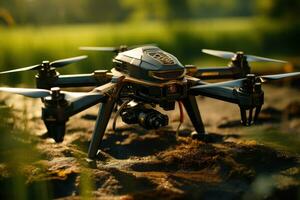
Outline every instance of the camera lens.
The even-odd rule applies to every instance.
[[[161,113],[153,109],[147,109],[143,107],[133,107],[135,108],[130,108],[125,110],[121,115],[123,122],[127,123],[128,124],[138,124],[146,129],[157,129],[164,126],[168,125],[168,116]]]

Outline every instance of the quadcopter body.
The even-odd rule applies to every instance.
[[[186,86],[187,82],[184,78],[186,71],[185,67],[172,55],[163,51],[157,47],[151,46],[146,46],[119,53],[113,60],[114,66],[112,73],[118,76],[124,76],[126,85],[127,92],[131,94],[137,100],[148,102],[158,103],[167,110],[168,108],[163,106],[163,102],[173,102],[187,94],[187,88]]]
[[[108,123],[114,108],[118,109],[116,115],[120,115],[123,121],[128,124],[138,124],[146,129],[156,129],[168,125],[168,116],[157,111],[156,106],[160,106],[164,110],[174,110],[176,102],[185,108],[196,132],[195,137],[201,139],[207,138],[195,96],[202,95],[238,105],[241,112],[241,120],[243,125],[250,125],[257,121],[259,113],[264,102],[264,93],[262,89],[262,82],[300,75],[300,72],[273,75],[257,76],[250,73],[251,69],[248,63],[253,61],[274,62],[283,62],[283,61],[248,55],[239,52],[235,53],[211,50],[204,50],[202,52],[231,60],[227,67],[216,67],[198,68],[192,65],[182,65],[175,56],[152,45],[148,45],[130,49],[124,46],[118,48],[106,47],[83,47],[82,50],[113,51],[117,53],[113,60],[113,70],[97,70],[90,74],[60,75],[56,69],[86,58],[85,56],[59,60],[53,62],[45,61],[41,64],[23,68],[1,72],[3,74],[31,70],[37,70],[36,81],[37,89],[15,88],[0,88],[0,91],[14,93],[34,98],[41,98],[44,105],[42,109],[42,118],[51,137],[57,142],[62,142],[66,131],[66,123],[70,117],[90,107],[100,103],[99,111],[89,148],[88,157],[92,159],[96,157],[98,151]],[[60,89],[66,87],[82,87],[84,86],[91,86],[95,88],[89,92],[67,92]],[[235,80],[215,83],[204,82],[209,79],[223,79],[230,78]]]

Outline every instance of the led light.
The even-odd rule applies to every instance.
[[[177,92],[177,88],[176,85],[170,85],[169,87],[168,85],[167,91],[168,89],[168,93],[176,93]]]

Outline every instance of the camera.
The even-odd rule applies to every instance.
[[[169,117],[153,109],[146,108],[143,106],[138,105],[138,106],[133,107],[129,108],[123,110],[120,114],[122,121],[128,124],[138,124],[144,128],[147,129],[157,129],[164,126],[168,125]]]

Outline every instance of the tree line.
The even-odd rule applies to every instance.
[[[264,15],[268,17],[292,20],[299,18],[300,0],[256,0],[252,1],[238,0],[228,0],[224,1],[216,0],[129,0],[0,0],[0,20],[9,20],[19,24],[50,24],[73,23],[95,23],[118,22],[141,20],[155,20],[166,21],[188,19],[193,19],[215,17],[224,17],[245,16]]]

